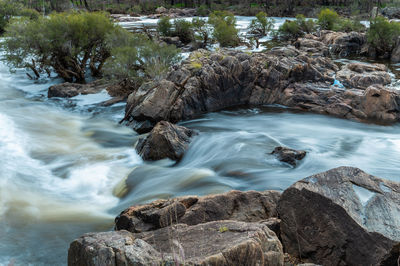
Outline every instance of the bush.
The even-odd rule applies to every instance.
[[[22,16],[26,17],[30,19],[38,19],[40,17],[40,13],[37,11],[33,9],[29,9],[25,8],[23,9],[19,12],[20,17],[21,16]]]
[[[189,43],[193,41],[194,41],[194,35],[193,26],[191,22],[187,21],[184,19],[176,19],[174,22],[174,27],[175,27],[174,31],[172,35],[175,36],[179,37],[180,41],[185,44]]]
[[[208,16],[209,12],[209,10],[207,6],[205,5],[200,5],[197,9],[197,15],[200,16],[204,17]]]
[[[22,5],[12,0],[0,0],[0,33],[3,33],[6,26],[12,16],[18,15],[21,10],[23,9]]]
[[[354,31],[359,32],[364,31],[366,27],[358,20],[354,20],[343,18],[341,18],[338,23],[334,26],[334,30],[337,31],[350,32]]]
[[[111,57],[108,58],[104,66],[104,74],[107,79],[118,80],[124,79],[135,86],[139,86],[144,81],[148,79],[160,79],[167,71],[171,64],[178,62],[180,59],[179,50],[174,46],[162,45],[152,42],[147,36],[140,34],[133,34],[121,28],[120,28],[112,34],[108,36],[107,43],[111,51]]]
[[[315,25],[314,21],[310,19],[308,20],[307,21],[303,15],[298,15],[294,21],[286,20],[283,25],[282,24],[278,30],[278,34],[279,38],[280,38],[288,40],[296,40],[296,39],[305,35],[305,33],[311,33],[315,31]]]
[[[137,14],[141,14],[142,12],[142,7],[139,5],[134,5],[131,10],[133,13]]]
[[[203,46],[206,46],[209,40],[210,36],[210,31],[205,20],[198,18],[193,18],[192,21],[193,28],[195,33],[195,38],[203,42]]]
[[[333,30],[335,25],[336,24],[337,24],[339,19],[339,15],[334,11],[327,8],[322,10],[321,11],[318,16],[318,23],[321,28],[321,29],[328,30]]]
[[[164,16],[160,18],[157,24],[157,29],[160,34],[160,35],[165,36],[171,36],[173,31],[172,30],[172,25],[168,16]]]
[[[8,64],[12,68],[19,68],[23,67],[31,69],[38,78],[42,72],[55,71],[60,77],[69,82],[85,82],[86,69],[89,68],[92,76],[98,76],[106,59],[110,56],[110,52],[105,43],[106,37],[113,32],[117,28],[108,17],[104,13],[88,12],[80,13],[57,13],[53,14],[48,17],[40,17],[36,20],[31,20],[24,18],[15,20],[7,26],[3,46]]]
[[[231,12],[223,11],[214,11],[209,17],[208,21],[214,28],[212,34],[214,39],[216,39],[223,48],[229,46],[233,47],[238,45],[239,43],[238,31],[235,26],[236,24],[236,20],[234,16]]]
[[[383,55],[392,51],[397,40],[400,35],[400,23],[396,22],[389,22],[385,17],[379,16],[374,19],[370,21],[370,27],[367,33],[367,39],[370,44],[376,51],[378,55]]]
[[[259,12],[256,16],[256,18],[252,20],[249,26],[249,29],[251,33],[264,36],[268,34],[273,28],[274,24],[273,26],[274,21],[273,20],[268,18],[266,13],[262,12]]]

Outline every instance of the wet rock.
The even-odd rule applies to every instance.
[[[189,145],[190,139],[195,133],[193,130],[164,121],[161,121],[154,127],[147,137],[140,139],[136,147],[136,149],[139,154],[145,160],[149,160],[153,161],[168,158],[172,160],[180,160],[183,156]]]
[[[343,66],[342,68],[337,74],[336,78],[346,86],[348,86],[361,89],[365,89],[372,85],[386,85],[391,82],[391,78],[389,74],[386,65],[381,64],[355,63],[350,63]]]
[[[248,222],[258,222],[273,217],[277,217],[276,206],[280,193],[276,191],[266,191],[262,192],[250,191],[245,192],[237,191],[231,191],[227,193],[201,197],[191,196],[168,200],[159,200],[145,205],[133,206],[123,211],[115,220],[115,226],[116,230],[127,230],[135,233],[140,232],[149,231],[168,226],[172,223],[178,223],[194,225],[206,222],[221,220],[232,220]]]
[[[158,264],[162,259],[161,254],[157,251],[148,243],[140,239],[135,238],[134,235],[126,231],[120,231],[116,232],[89,233],[82,236],[71,243],[68,252],[68,266],[85,265],[95,266],[106,265],[133,265],[142,266],[154,264]]]
[[[381,9],[381,14],[386,17],[390,19],[399,19],[400,17],[400,8],[398,7],[390,7],[390,6]]]
[[[68,260],[68,265],[184,265],[283,265],[283,257],[282,246],[275,234],[266,225],[233,221],[217,221],[191,226],[179,224],[153,231],[139,234],[132,234],[126,231],[87,234],[74,241],[70,246]]]
[[[80,94],[93,94],[101,92],[103,90],[107,89],[108,86],[112,84],[108,83],[107,83],[101,80],[86,84],[70,83],[67,82],[51,86],[48,90],[48,98],[57,97],[68,98],[76,96]]]
[[[320,41],[329,47],[330,52],[341,57],[346,57],[360,54],[363,47],[366,43],[366,37],[365,33],[355,32],[351,32],[347,33],[343,32],[321,31],[319,41]]]
[[[283,192],[278,204],[278,210],[281,220],[281,238],[286,252],[303,260],[324,265],[395,265],[389,263],[400,256],[399,252],[400,230],[400,184],[372,176],[356,168],[348,167],[340,167],[326,172],[311,176],[299,181]]]
[[[298,161],[302,160],[306,155],[306,151],[300,150],[296,150],[285,147],[277,147],[270,153],[274,155],[278,158],[277,159],[281,161],[289,164],[294,167],[297,165]]]

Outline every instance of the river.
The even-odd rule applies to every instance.
[[[259,190],[274,189],[282,191],[296,181],[309,175],[342,165],[355,166],[375,175],[393,180],[400,181],[398,173],[400,152],[400,125],[382,126],[353,122],[321,115],[293,112],[287,109],[274,107],[229,110],[205,115],[197,119],[180,123],[201,132],[194,139],[182,161],[177,165],[167,160],[151,163],[144,163],[133,148],[138,136],[133,130],[117,124],[124,114],[124,104],[118,104],[111,107],[103,107],[97,104],[109,98],[103,93],[66,99],[50,99],[46,98],[48,86],[62,81],[55,78],[32,81],[27,79],[23,70],[11,74],[4,62],[0,62],[0,265],[66,265],[69,242],[86,232],[112,230],[114,217],[127,206],[157,199],[192,194],[201,195],[226,191],[233,189],[246,190]],[[293,168],[276,160],[270,153],[278,144],[305,150],[309,153],[297,168]]]

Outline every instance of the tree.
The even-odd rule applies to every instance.
[[[104,67],[104,74],[106,78],[116,80],[126,80],[131,86],[136,87],[140,86],[143,81],[150,79],[161,79],[167,71],[170,66],[180,60],[179,49],[171,45],[164,45],[153,42],[146,36],[141,34],[133,34],[119,27],[114,33],[108,36],[107,41],[111,52],[111,56],[107,60]]]
[[[273,29],[274,24],[274,20],[268,18],[266,13],[262,12],[258,12],[260,13],[256,14],[256,18],[252,20],[249,26],[249,28],[250,32],[255,33],[253,34],[264,36]]]
[[[18,15],[19,11],[23,9],[22,5],[11,0],[0,0],[0,33],[4,33],[4,29],[11,18],[13,16],[14,16]]]
[[[233,13],[226,11],[214,11],[209,17],[208,23],[214,26],[212,34],[214,39],[216,39],[222,47],[232,46],[233,47],[238,45],[240,41],[238,34],[238,29],[236,29],[236,19]]]
[[[99,76],[105,61],[110,55],[110,50],[105,41],[107,36],[113,32],[117,26],[103,13],[94,12],[92,13],[84,12],[82,13],[59,13],[53,14],[48,17],[41,17],[37,20],[19,19],[13,21],[6,29],[5,40],[3,44],[6,54],[7,61],[11,68],[19,68],[23,67],[31,69],[38,78],[43,71],[49,73],[53,71],[66,81],[84,83],[87,69],[88,67],[92,76]]]
[[[396,22],[390,22],[385,18],[381,16],[377,16],[376,18],[370,21],[370,27],[367,33],[367,39],[370,44],[376,51],[378,55],[383,55],[391,53],[397,40],[400,35],[400,23]]]

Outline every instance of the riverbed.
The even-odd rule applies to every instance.
[[[112,230],[114,217],[128,205],[144,203],[156,199],[193,194],[202,195],[233,190],[284,190],[294,182],[307,176],[342,165],[358,167],[371,174],[400,182],[398,173],[400,152],[400,125],[384,126],[365,124],[319,115],[297,112],[278,106],[268,106],[261,108],[242,108],[207,114],[180,124],[198,131],[182,161],[176,165],[172,161],[166,160],[151,163],[143,162],[133,148],[138,136],[133,130],[117,124],[124,114],[124,103],[105,108],[98,104],[109,97],[105,92],[68,99],[47,99],[47,87],[62,81],[54,77],[36,81],[28,80],[23,69],[11,74],[4,62],[0,63],[0,265],[65,265],[67,261],[67,250],[71,241],[86,232]],[[307,157],[295,168],[279,161],[270,154],[274,147],[282,145],[307,151]],[[239,25],[246,23],[239,19]]]

